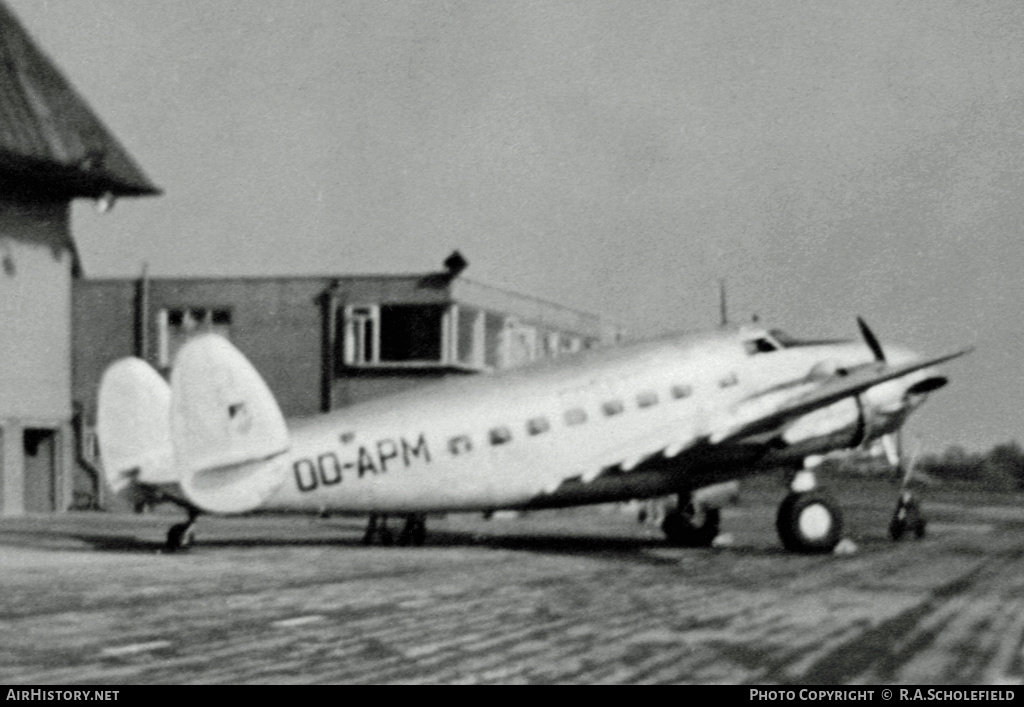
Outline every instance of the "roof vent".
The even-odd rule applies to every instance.
[[[467,268],[469,263],[461,254],[458,250],[454,250],[444,261],[443,264],[447,272],[449,279],[453,279],[457,277]]]

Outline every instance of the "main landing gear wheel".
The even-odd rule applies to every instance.
[[[369,518],[367,527],[362,540],[362,544],[367,545],[372,545],[377,540],[381,546],[390,546],[394,544],[394,537],[392,532],[388,526],[388,514],[371,514]]]
[[[410,514],[407,517],[403,528],[398,537],[398,544],[402,546],[421,546],[424,544],[426,535],[426,519],[424,514]]]
[[[195,538],[194,519],[187,522],[176,524],[170,528],[167,534],[165,548],[169,552],[177,552],[189,549],[193,545]]]
[[[787,550],[807,553],[832,551],[840,540],[842,531],[842,515],[840,509],[831,497],[821,491],[812,491],[803,493],[791,493],[783,500],[777,515],[776,526],[781,542]]]
[[[893,541],[900,541],[906,533],[912,532],[917,539],[923,538],[926,532],[927,521],[924,517],[916,500],[908,494],[904,494],[899,500],[889,527],[889,534]]]
[[[661,527],[669,543],[675,546],[684,547],[709,547],[719,533],[720,521],[720,512],[718,508],[697,509],[692,503],[681,509],[677,508],[667,514],[662,522]]]

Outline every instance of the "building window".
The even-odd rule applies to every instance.
[[[484,316],[484,337],[485,347],[484,360],[485,366],[492,368],[499,368],[503,366],[504,362],[501,350],[502,334],[505,325],[504,317],[487,311]]]
[[[534,327],[522,324],[512,319],[507,319],[502,333],[501,348],[504,353],[502,368],[520,367],[537,359],[537,332]]]
[[[558,333],[550,332],[544,336],[544,356],[547,358],[556,358],[559,354],[561,350],[561,337]]]
[[[159,310],[157,318],[158,328],[158,362],[161,367],[167,368],[171,366],[178,351],[188,339],[200,333],[213,332],[230,339],[231,319],[231,311],[225,308],[189,307],[187,308],[168,308]]]
[[[455,358],[461,364],[475,368],[483,368],[485,364],[485,313],[481,310],[464,306],[452,305],[455,346]]]
[[[341,327],[344,343],[343,362],[349,366],[367,366],[397,364],[439,364],[445,362],[444,352],[446,307],[441,305],[348,305],[341,311],[344,317]]]
[[[347,306],[344,312],[344,360],[346,364],[355,366],[375,363],[377,359],[377,332],[379,328],[379,314],[377,308],[370,306],[363,307]]]
[[[527,430],[530,435],[538,435],[547,432],[550,428],[550,424],[547,418],[543,417],[535,417],[527,421]]]

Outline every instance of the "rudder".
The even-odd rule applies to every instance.
[[[257,508],[277,490],[285,479],[283,456],[290,446],[290,437],[282,414],[271,391],[250,362],[226,339],[216,334],[205,334],[190,340],[178,353],[171,376],[171,438],[182,489],[190,501],[203,510],[219,513],[241,513]]]
[[[150,484],[172,483],[178,481],[173,459],[170,432],[170,386],[148,363],[138,358],[128,357],[117,360],[106,369],[102,377],[98,395],[97,418],[97,430],[103,474],[108,486],[114,494],[120,494],[135,481]]]

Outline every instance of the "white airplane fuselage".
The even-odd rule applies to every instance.
[[[385,513],[482,510],[570,505],[653,496],[697,487],[771,466],[800,463],[806,456],[862,444],[896,429],[915,405],[905,394],[909,385],[932,374],[926,368],[808,413],[785,428],[774,445],[703,445],[699,442],[748,406],[769,405],[814,385],[815,369],[851,368],[874,360],[870,350],[859,342],[804,345],[752,352],[750,342],[733,329],[708,334],[679,337],[586,353],[517,370],[440,383],[311,418],[289,421],[290,450],[276,459],[283,482],[262,508],[311,512],[338,511]],[[653,444],[637,445],[637,438],[664,440],[671,452],[646,454]],[[899,363],[916,359],[912,352],[891,348],[889,361]]]

